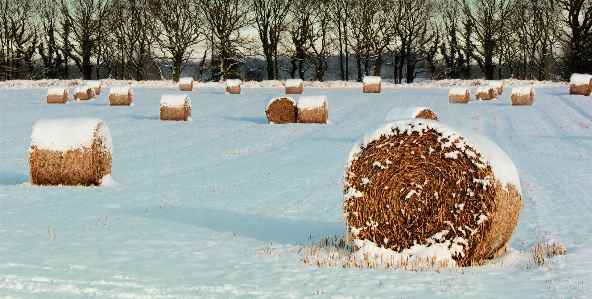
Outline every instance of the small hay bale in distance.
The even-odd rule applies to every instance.
[[[380,246],[399,252],[415,245],[429,246],[435,242],[446,247],[458,266],[473,265],[484,259],[490,258],[505,246],[517,224],[522,205],[518,173],[512,161],[496,144],[484,136],[469,129],[453,128],[437,121],[418,119],[407,119],[388,123],[368,132],[360,142],[354,146],[349,156],[344,177],[344,198],[343,207],[348,234],[356,240],[369,240]]]
[[[52,104],[60,104],[67,103],[69,97],[68,88],[64,86],[49,86],[47,90],[46,97],[46,99],[47,103]]]
[[[450,86],[449,91],[449,103],[456,104],[466,104],[470,102],[471,95],[469,86]]]
[[[74,90],[73,92],[73,96],[74,100],[91,100],[95,99],[95,95],[96,95],[93,87],[89,85],[77,85]]]
[[[242,81],[239,79],[227,79],[226,82],[226,93],[229,94],[241,94],[241,87]]]
[[[511,100],[511,106],[522,106],[526,105],[529,106],[533,104],[535,97],[535,93],[533,85],[518,85],[512,87]]]
[[[503,91],[503,81],[501,80],[489,80],[487,83],[487,85],[494,86],[496,89],[497,95],[502,95]]]
[[[303,92],[303,80],[301,79],[286,79],[285,84],[285,93],[288,94],[302,94]]]
[[[388,122],[403,119],[416,118],[420,118],[434,120],[438,120],[436,113],[430,109],[426,107],[395,107],[390,110],[386,116],[385,121]]]
[[[192,77],[184,77],[179,79],[179,90],[182,91],[192,91],[193,89],[193,85],[194,81]]]
[[[91,118],[72,118],[68,119],[44,119],[37,121],[33,128],[29,153],[29,161],[31,182],[35,185],[58,185],[83,186],[100,185],[104,176],[111,173],[112,161],[112,139],[108,128],[102,120]]]
[[[93,87],[95,91],[95,95],[100,95],[101,91],[101,81],[99,80],[87,80],[85,84]]]
[[[161,96],[160,107],[160,120],[173,121],[187,121],[191,116],[191,104],[189,96],[184,94],[165,94]]]
[[[581,95],[590,96],[592,93],[592,75],[587,74],[583,74],[573,73],[570,78],[570,87],[569,94],[574,95]]]
[[[298,120],[298,109],[296,103],[293,98],[287,97],[277,97],[271,99],[266,109],[266,114],[269,124],[279,124],[296,123]]]
[[[491,85],[479,85],[476,90],[476,100],[492,100],[497,98],[497,94],[496,87],[495,87]]]
[[[363,79],[363,93],[380,93],[381,91],[381,77],[379,76],[365,76]]]
[[[130,85],[117,85],[110,87],[109,100],[110,106],[130,106],[133,101],[133,91]]]
[[[315,123],[326,124],[328,119],[328,112],[327,97],[323,95],[316,96],[303,96],[299,97],[297,105],[297,123]]]

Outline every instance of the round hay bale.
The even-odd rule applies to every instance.
[[[476,100],[492,100],[497,98],[497,92],[495,87],[490,85],[481,85],[477,87],[476,92]]]
[[[458,104],[465,104],[469,103],[471,95],[469,86],[451,86],[449,89],[449,103]]]
[[[570,89],[569,94],[590,96],[592,93],[592,75],[586,74],[580,74],[574,73],[570,78]]]
[[[192,77],[184,77],[179,79],[179,90],[182,91],[192,91],[193,89],[193,85],[194,81]]]
[[[109,96],[109,100],[110,106],[131,106],[133,101],[133,91],[130,85],[117,85],[110,88]]]
[[[385,121],[393,121],[403,119],[416,118],[420,118],[434,120],[439,120],[435,112],[430,109],[426,107],[395,107],[390,110],[386,116]]]
[[[269,124],[278,124],[297,123],[297,115],[298,111],[296,103],[292,98],[288,97],[279,97],[271,99],[266,109],[266,113]]]
[[[226,82],[226,93],[229,94],[241,94],[241,87],[242,81],[239,79],[227,79]]]
[[[46,97],[46,99],[47,103],[52,104],[60,104],[67,103],[68,101],[69,96],[68,92],[68,88],[64,86],[49,86],[47,90]]]
[[[188,95],[180,94],[165,94],[161,96],[160,107],[160,120],[181,121],[187,121],[191,116],[191,104],[190,99]]]
[[[86,83],[86,85],[92,86],[94,89],[96,95],[100,95],[101,91],[101,81],[99,80],[87,80]]]
[[[487,80],[487,85],[490,85],[496,88],[497,95],[502,95],[503,91],[503,81],[501,80],[489,80],[488,82]]]
[[[464,266],[474,264],[493,255],[504,247],[517,223],[522,205],[519,180],[516,168],[507,155],[494,143],[482,135],[469,129],[452,128],[437,121],[418,119],[407,119],[385,124],[367,133],[359,144],[355,145],[350,154],[344,177],[344,213],[348,232],[354,239],[367,240],[399,252],[415,245],[430,245],[436,242],[447,245],[458,266]]]
[[[302,94],[303,92],[303,80],[299,79],[286,79],[285,84],[285,93],[288,94]]]
[[[363,93],[380,93],[381,91],[381,77],[379,76],[365,76],[363,79]]]
[[[297,105],[297,123],[315,123],[326,124],[328,119],[327,97],[323,95],[319,96],[303,96],[299,97]]]
[[[86,186],[95,185],[100,185],[104,176],[111,173],[112,159],[112,142],[109,130],[103,121],[91,118],[74,118],[70,119],[46,119],[37,121],[33,128],[29,156],[30,174],[32,185],[82,185]]]
[[[74,90],[73,95],[74,100],[91,100],[95,99],[95,92],[93,87],[89,85],[77,85]]]
[[[535,97],[535,93],[534,89],[532,85],[520,85],[512,87],[511,100],[511,106],[522,106],[526,105],[529,106],[533,104]]]

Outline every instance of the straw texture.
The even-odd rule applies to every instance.
[[[270,124],[279,124],[296,123],[298,119],[297,115],[298,111],[296,104],[293,100],[285,97],[280,97],[273,100],[268,106],[266,112],[267,117]]]

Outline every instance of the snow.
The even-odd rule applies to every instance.
[[[364,76],[363,81],[364,84],[372,84],[381,83],[381,77],[379,76]]]
[[[101,81],[99,80],[87,80],[85,84],[90,86],[94,88],[95,87],[100,87],[101,85]]]
[[[179,84],[185,85],[190,84],[192,84],[194,80],[193,79],[192,77],[183,77],[179,79]]]
[[[31,141],[31,146],[36,146],[40,149],[65,152],[65,151],[91,147],[94,141],[95,133],[102,138],[104,147],[109,150],[112,148],[111,143],[111,138],[109,130],[102,120],[84,117],[84,118],[45,119],[38,120],[32,128]]]
[[[286,99],[290,101],[296,105],[296,101],[293,98],[285,96],[274,96],[269,99],[265,112],[266,111],[268,111],[269,107],[275,100],[280,99]]]
[[[530,95],[532,92],[533,94],[535,93],[534,89],[532,85],[517,85],[512,87],[512,92],[510,93],[517,95]]]
[[[47,95],[63,95],[65,91],[67,94],[67,88],[64,86],[49,86],[47,89]]]
[[[110,87],[110,91],[109,94],[118,95],[126,95],[129,93],[133,93],[131,85],[115,85]]]
[[[415,118],[420,112],[430,108],[424,107],[395,107],[390,110],[387,115],[385,119],[385,121],[392,121],[402,119]]]
[[[510,93],[499,96],[497,101],[480,101],[461,106],[448,104],[448,87],[456,85],[477,86],[485,80],[442,80],[397,85],[384,81],[381,94],[363,95],[361,82],[303,82],[309,92],[330,97],[330,125],[303,124],[269,125],[264,111],[270,97],[284,95],[284,81],[244,82],[241,95],[226,95],[224,82],[197,82],[191,94],[196,121],[187,123],[161,122],[158,114],[161,96],[179,90],[176,81],[121,81],[102,79],[102,86],[131,85],[134,89],[134,107],[111,107],[106,97],[98,96],[95,101],[78,101],[65,105],[46,105],[45,93],[49,85],[75,86],[81,80],[0,81],[0,298],[79,298],[86,295],[101,298],[331,298],[449,297],[518,298],[590,298],[592,231],[592,201],[591,166],[592,154],[592,98],[569,94],[569,82],[503,80],[505,86],[534,85],[537,93],[537,106],[511,106]],[[384,270],[320,266],[301,263],[306,251],[326,237],[345,238],[346,228],[343,213],[343,168],[354,143],[368,131],[383,123],[385,115],[392,107],[426,106],[437,112],[442,123],[480,133],[499,146],[513,162],[519,173],[524,207],[505,254],[481,266],[418,270],[412,265],[417,257],[435,255],[441,259],[464,250],[463,239],[444,244],[434,237],[431,246],[410,248],[408,270]],[[43,187],[30,185],[28,159],[32,128],[37,120],[51,118],[91,117],[104,120],[113,138],[112,182],[104,177],[100,187]],[[546,258],[544,266],[533,263],[533,245],[557,243],[567,247],[567,254]],[[382,251],[386,255],[404,255],[367,243],[366,252]],[[321,247],[319,254],[327,261],[331,248]],[[475,144],[474,137],[462,134]],[[360,191],[345,190],[353,195]]]
[[[77,85],[74,89],[73,93],[86,93],[86,92],[89,88],[93,88],[92,86],[88,85]]]
[[[503,81],[501,80],[489,80],[488,82],[487,80],[487,85],[493,86],[496,87],[502,87],[503,85]]]
[[[190,104],[190,100],[188,95],[184,94],[164,94],[161,96],[160,105],[161,107],[165,106],[166,107],[182,107],[185,105],[186,101]]]
[[[327,103],[327,97],[324,95],[317,95],[315,96],[300,96],[298,99],[297,107],[298,109],[307,110],[319,108],[324,107]]]
[[[301,79],[286,79],[285,82],[285,86],[288,87],[299,87],[301,83],[302,84],[303,84],[303,80]]]
[[[490,89],[495,89],[495,87],[491,85],[478,85],[476,89],[476,93],[488,93]]]
[[[592,79],[592,75],[588,74],[581,74],[575,73],[571,75],[570,79],[570,83],[576,85],[587,85],[591,84]]]
[[[232,86],[230,87],[236,86],[240,86],[241,84],[241,80],[239,79],[227,79],[226,82],[226,86]]]
[[[470,95],[470,90],[468,86],[450,86],[449,91],[449,95],[465,95],[468,90]]]

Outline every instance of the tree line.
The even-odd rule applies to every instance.
[[[140,80],[153,79],[171,79],[176,82],[183,73],[203,81],[217,81],[230,78],[249,80],[296,78],[320,81],[330,79],[361,81],[364,75],[375,75],[393,79],[395,83],[411,82],[418,77],[437,79],[452,78],[475,78],[498,79],[507,78],[544,80],[566,78],[573,72],[592,73],[592,0],[314,0],[0,0],[0,80],[72,78],[95,79],[107,78]]]

